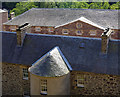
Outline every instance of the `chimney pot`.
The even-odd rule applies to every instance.
[[[13,19],[15,17],[15,13],[13,12],[11,13],[10,14],[10,19]]]

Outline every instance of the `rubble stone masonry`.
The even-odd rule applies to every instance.
[[[109,75],[103,74],[99,74],[84,72],[76,71],[72,71],[71,74],[71,95],[115,95],[119,96],[118,95],[120,96],[120,76]],[[84,87],[78,87],[77,84],[77,76],[79,75],[84,75]]]
[[[30,92],[30,77],[28,80],[24,80],[23,77],[23,71],[22,73],[23,68],[29,68],[23,65],[20,65],[7,63],[3,63],[2,66],[2,80],[3,78],[2,85],[2,95],[23,95],[25,91],[26,92]]]

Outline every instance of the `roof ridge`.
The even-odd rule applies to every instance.
[[[54,9],[59,10],[91,10],[104,11],[120,11],[120,10],[107,9],[87,9],[75,8],[32,8],[29,10],[33,9],[31,10],[36,9],[43,9],[50,10]]]

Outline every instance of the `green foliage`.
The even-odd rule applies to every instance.
[[[35,2],[20,2],[16,4],[16,8],[14,8],[14,9],[10,11],[10,13],[13,12],[15,12],[15,15],[19,15],[32,8],[37,8],[37,6],[33,3]]]
[[[89,7],[91,9],[109,9],[110,5],[108,2],[94,2],[96,3],[91,3]]]
[[[116,10],[120,9],[120,1],[115,4],[112,4],[110,7],[110,9],[115,9],[113,10],[117,9]]]

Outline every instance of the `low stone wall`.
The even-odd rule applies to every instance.
[[[23,95],[23,93],[27,91],[28,92],[30,92],[30,79],[26,80],[23,79],[22,67],[23,68],[28,68],[28,67],[20,65],[15,64],[3,63],[2,66],[2,80],[3,78],[2,85],[2,95]]]
[[[101,74],[90,73],[77,71],[72,71],[71,74],[71,95],[120,95],[120,76],[109,75]],[[84,86],[83,88],[77,87],[77,75],[85,75],[84,78]]]

